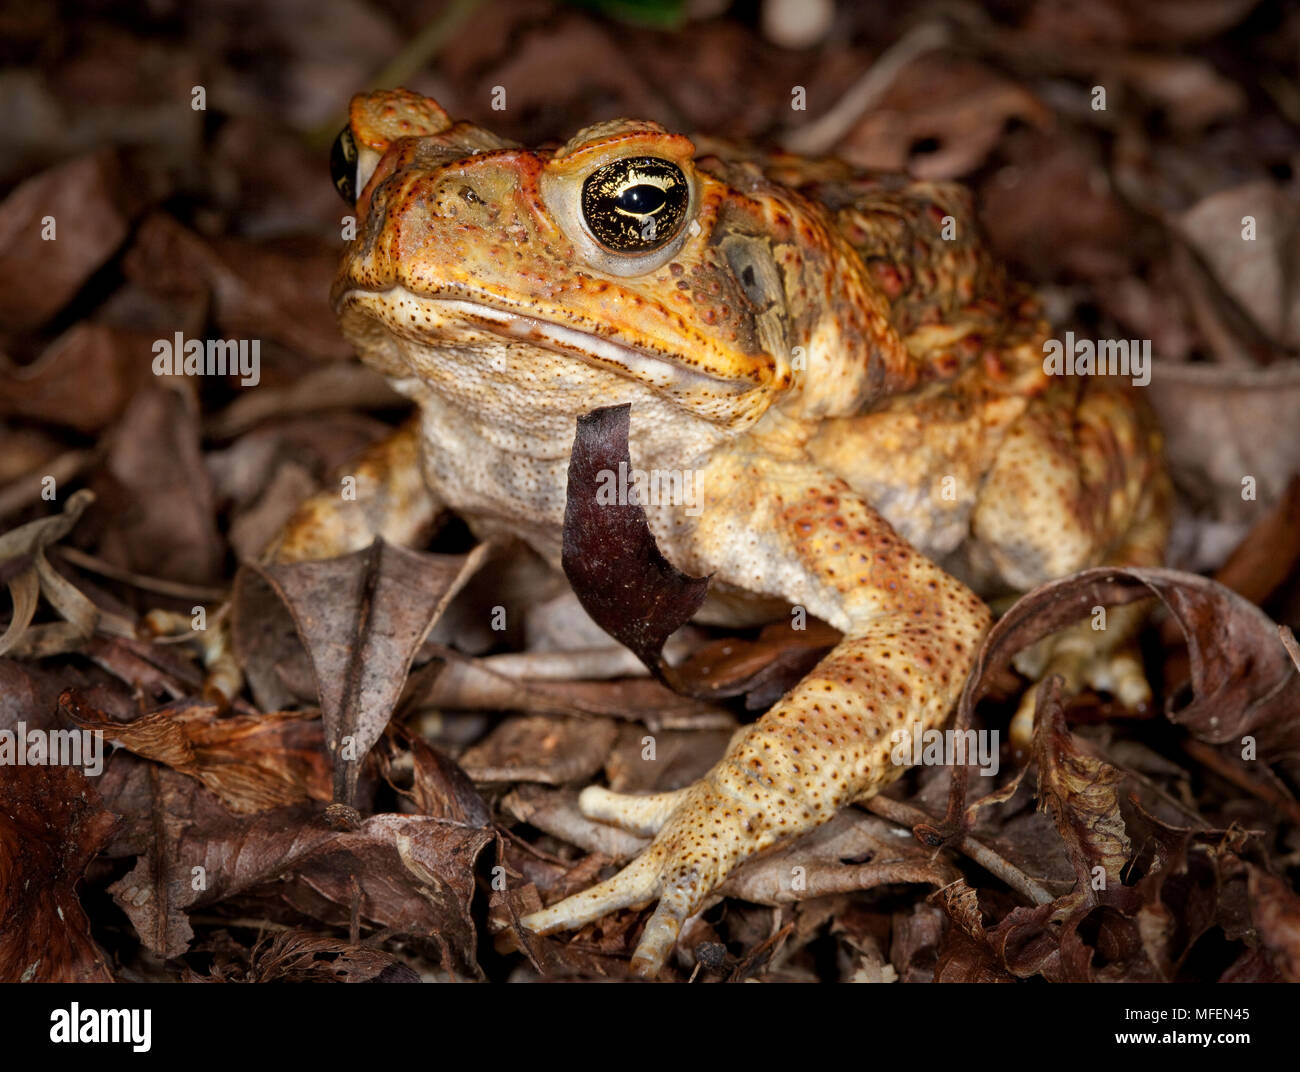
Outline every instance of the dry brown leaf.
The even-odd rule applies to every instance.
[[[1093,145],[1058,131],[1019,130],[1007,137],[1004,152],[1010,158],[1007,166],[994,171],[979,187],[980,218],[996,251],[1016,263],[1033,266],[1037,278],[1075,277],[1091,280],[1125,275],[1142,249],[1160,240],[1155,225],[1144,225],[1117,194],[1106,177],[1104,160]]]
[[[262,381],[271,384],[292,379],[287,370],[280,375],[272,365],[268,341],[312,357],[314,362],[343,359],[351,350],[337,332],[326,301],[337,253],[324,243],[309,238],[277,242],[252,242],[237,238],[212,241],[189,230],[171,217],[157,211],[144,220],[123,265],[129,278],[145,292],[191,309],[199,302],[215,322],[217,333],[224,338],[261,340],[263,353]],[[187,332],[204,326],[180,324],[176,328]]]
[[[238,818],[224,809],[215,796],[192,780],[163,769],[155,774],[150,844],[143,849],[134,869],[109,889],[148,947],[167,957],[181,954],[193,935],[186,915],[195,908],[248,897],[263,911],[301,913],[328,926],[389,928],[432,941],[446,969],[458,975],[477,975],[475,927],[470,912],[478,856],[494,839],[494,832],[423,816],[373,815],[350,830],[336,833],[325,823],[318,807],[296,806]]]
[[[775,906],[883,886],[918,884],[941,888],[957,879],[957,873],[948,860],[935,859],[933,852],[899,830],[894,824],[849,808],[826,824],[764,856],[746,863],[734,872],[718,890],[716,896],[730,896],[754,903]]]
[[[25,331],[41,327],[70,300],[91,274],[110,257],[126,237],[133,210],[129,185],[124,182],[116,151],[107,149],[70,160],[19,184],[0,205],[0,331]]]
[[[188,982],[370,983],[420,982],[418,974],[392,954],[301,930],[287,930],[261,939],[251,952],[247,967],[233,970],[216,968],[209,977],[190,975]]]
[[[1264,604],[1286,581],[1300,564],[1300,472],[1290,481],[1280,501],[1259,520],[1216,573],[1215,580],[1258,605]]]
[[[983,642],[974,669],[960,700],[958,717],[964,725],[975,705],[1017,652],[1057,630],[1091,614],[1094,606],[1113,606],[1156,595],[1177,623],[1188,646],[1192,697],[1187,703],[1167,702],[1166,716],[1211,744],[1241,743],[1246,736],[1257,738],[1259,759],[1267,763],[1300,761],[1299,673],[1278,637],[1277,628],[1262,611],[1222,585],[1202,577],[1173,570],[1100,567],[1042,585],[1018,600],[996,623]]]
[[[413,738],[410,743],[414,772],[411,794],[418,812],[429,816],[448,819],[471,826],[486,828],[491,825],[491,812],[460,765],[441,751],[419,738]]]
[[[1280,500],[1292,475],[1300,471],[1300,436],[1281,434],[1281,430],[1300,428],[1300,364],[1284,363],[1263,369],[1189,365],[1160,365],[1155,369],[1149,395],[1163,428],[1171,472],[1179,489],[1187,489],[1188,499],[1220,519],[1254,524],[1271,504]]]
[[[920,179],[933,181],[960,178],[977,168],[1001,138],[1006,125],[1015,120],[1043,129],[1051,125],[1051,111],[1021,82],[1010,79],[978,60],[955,56],[949,53],[925,55],[906,66],[879,104],[865,115],[836,149],[836,154],[859,167],[875,170],[908,172]]]
[[[149,365],[138,357],[149,352],[147,335],[82,320],[61,334],[29,365],[15,366],[0,354],[0,415],[18,417],[56,428],[69,428],[84,434],[97,432],[109,425],[121,412],[134,392],[144,389],[153,379]]]
[[[618,723],[603,719],[571,719],[534,716],[506,720],[483,741],[467,750],[460,758],[460,764],[473,780],[480,782],[535,782],[548,785],[560,785],[586,781],[599,772],[618,734]]]
[[[1260,330],[1278,345],[1290,348],[1300,347],[1300,279],[1296,278],[1293,266],[1300,263],[1300,218],[1291,199],[1272,181],[1260,180],[1216,192],[1184,211],[1174,222],[1179,232],[1210,269],[1219,285],[1246,311]],[[1246,233],[1248,219],[1253,228],[1249,239]]]
[[[708,579],[688,576],[671,565],[658,548],[641,506],[636,501],[613,503],[603,502],[604,473],[630,470],[629,448],[630,404],[600,408],[579,418],[568,473],[562,556],[563,569],[580,601],[593,620],[636,654],[655,675],[676,688],[681,682],[661,654],[667,638],[693,616],[707,595]]]
[[[106,718],[71,690],[61,697],[60,706],[77,725],[92,731],[142,757],[162,763],[205,784],[235,813],[248,814],[312,799],[326,801],[331,798],[330,766],[324,747],[322,727],[315,712],[277,712],[248,716],[222,716],[215,705],[180,701],[126,723]]]
[[[1248,879],[1252,916],[1256,924],[1262,944],[1283,978],[1290,983],[1300,982],[1300,897],[1285,881],[1256,867],[1248,865]]]
[[[284,623],[286,608],[310,661],[319,694],[327,745],[334,758],[334,803],[351,806],[360,765],[388,723],[420,645],[447,604],[483,560],[486,544],[463,556],[431,555],[395,547],[378,539],[368,549],[330,560],[245,566],[237,575],[231,619],[235,650],[263,706],[283,706],[285,689],[278,679],[278,662],[297,654]]]
[[[222,577],[225,547],[217,528],[212,484],[203,461],[199,420],[194,408],[177,392],[153,386],[136,394],[108,439],[105,471],[95,484],[99,488],[100,556],[113,564],[142,574],[198,584],[211,584]]]
[[[1118,790],[1123,775],[1116,768],[1081,750],[1068,732],[1061,703],[1061,679],[1055,677],[1041,687],[1032,748],[1038,768],[1038,806],[1050,812],[1078,878],[1075,891],[1080,901],[1094,900],[1093,892],[1123,885],[1122,871],[1130,859],[1131,844],[1120,812]]]
[[[52,565],[45,556],[46,549],[66,537],[95,497],[89,491],[79,490],[66,499],[62,513],[32,521],[0,535],[0,580],[8,586],[13,609],[4,633],[0,635],[0,654],[13,654],[30,658],[84,650],[96,629],[119,638],[134,635],[134,624],[123,616],[99,607]],[[61,621],[31,625],[41,595],[60,616]]]
[[[841,638],[840,631],[816,619],[809,621],[806,628],[796,629],[785,619],[765,627],[754,641],[732,638],[714,642],[696,650],[677,667],[678,674],[697,692],[711,691],[714,696],[721,697],[744,694],[748,710],[765,709],[797,683]]]
[[[106,846],[118,819],[104,807],[99,795],[79,770],[68,766],[8,766],[0,780],[0,982],[113,982],[107,956],[90,934],[90,926],[75,889],[91,859]]]

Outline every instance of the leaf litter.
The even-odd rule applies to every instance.
[[[52,45],[40,18],[13,27],[20,65],[0,93],[17,93],[0,201],[0,577],[11,596],[0,659],[0,730],[97,731],[113,746],[98,777],[75,767],[6,767],[0,781],[0,979],[200,981],[621,978],[646,913],[629,909],[569,935],[540,940],[519,930],[518,917],[602,878],[643,843],[580,816],[575,792],[593,778],[625,791],[669,790],[693,780],[838,637],[823,622],[730,633],[683,624],[704,588],[659,560],[636,508],[583,521],[582,479],[571,481],[573,583],[592,617],[631,648],[656,676],[635,676],[618,658],[529,647],[527,620],[551,595],[517,582],[537,566],[522,548],[494,548],[490,570],[453,524],[423,553],[385,546],[298,570],[255,565],[256,550],[298,499],[395,419],[396,396],[350,361],[325,300],[336,257],[337,210],[317,145],[343,102],[417,29],[404,14],[363,3],[289,32],[271,9],[239,29],[279,41],[286,79],[245,54],[218,66],[222,116],[211,125],[169,100],[196,83],[199,60],[238,47],[221,7],[200,2],[165,48],[137,13],[96,16]],[[1077,8],[1032,2],[1012,18],[961,3],[916,8],[925,48],[900,51],[897,20],[846,6],[844,27],[805,52],[782,49],[741,18],[707,18],[683,33],[614,24],[602,13],[504,2],[479,8],[417,85],[504,135],[531,144],[620,113],[740,139],[791,142],[840,102],[826,152],[973,186],[994,247],[1041,290],[1062,329],[1150,339],[1163,363],[1151,386],[1179,495],[1170,570],[1094,570],[1026,594],[987,638],[959,715],[970,727],[1003,728],[1015,702],[1014,654],[1095,605],[1154,598],[1161,609],[1145,637],[1157,704],[1132,713],[1103,696],[1042,690],[1030,756],[989,781],[970,768],[924,768],[800,841],[743,867],[685,929],[671,971],[694,980],[1300,980],[1298,672],[1278,626],[1300,627],[1296,509],[1300,276],[1296,271],[1296,14],[1246,3]],[[160,604],[187,618],[216,591],[233,594],[252,698],[212,704],[188,650],[140,633],[139,616]],[[149,342],[184,335],[263,338],[263,384],[163,382],[146,373]],[[608,412],[577,440],[593,461],[626,453],[625,428]],[[511,110],[473,111],[509,71]],[[510,607],[506,631],[470,633],[496,607]],[[351,61],[325,71],[311,58],[343,46]],[[572,54],[582,75],[555,78],[555,56]],[[791,84],[808,87],[809,113],[790,111]],[[59,218],[58,242],[33,240],[49,213]],[[1263,240],[1232,243],[1249,215]],[[1102,82],[1113,106],[1089,106]],[[778,878],[803,867],[801,890]]]

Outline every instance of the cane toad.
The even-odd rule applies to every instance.
[[[648,121],[616,120],[583,129],[559,149],[525,149],[467,122],[455,122],[435,102],[403,90],[357,96],[333,157],[334,179],[358,220],[331,294],[341,327],[362,357],[416,403],[419,418],[372,451],[361,467],[358,502],[321,494],[303,507],[277,547],[281,558],[319,557],[364,547],[377,534],[402,542],[439,509],[455,510],[480,536],[516,535],[558,565],[575,419],[599,407],[630,403],[629,455],[637,470],[694,472],[698,501],[645,507],[661,552],[686,574],[712,576],[714,620],[739,619],[745,606],[798,605],[843,631],[843,641],[760,719],[745,729],[702,782],[648,798],[588,788],[579,801],[586,814],[655,837],[648,849],[614,877],[523,920],[538,933],[576,927],[625,906],[658,902],[632,959],[643,974],[658,971],[685,921],[739,863],[873,793],[902,772],[889,756],[896,730],[940,726],[954,707],[991,616],[983,597],[1016,591],[1092,564],[1158,564],[1167,531],[1158,435],[1130,385],[1108,378],[1050,378],[1043,369],[1044,323],[1032,294],[1008,278],[980,240],[968,196],[958,185],[859,174],[846,166],[700,144]],[[1055,664],[1080,680],[1106,681],[1124,698],[1143,698],[1140,665],[1119,657],[1124,628],[1062,649]]]

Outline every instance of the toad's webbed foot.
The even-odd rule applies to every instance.
[[[769,819],[788,805],[765,788],[754,794],[754,784],[724,761],[708,777],[685,790],[639,797],[616,794],[594,786],[584,791],[579,803],[584,813],[636,832],[659,831],[650,846],[615,876],[522,920],[529,929],[542,934],[579,927],[620,909],[658,900],[658,907],[648,922],[632,957],[633,971],[652,978],[662,968],[685,921],[702,908],[709,894],[737,865],[777,839]]]

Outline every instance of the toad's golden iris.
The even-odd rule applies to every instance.
[[[596,169],[584,182],[582,188],[582,212],[584,221],[595,238],[609,250],[617,252],[645,252],[660,248],[675,238],[684,224],[689,198],[689,188],[681,169],[673,162],[650,157],[634,157],[615,160]]]

